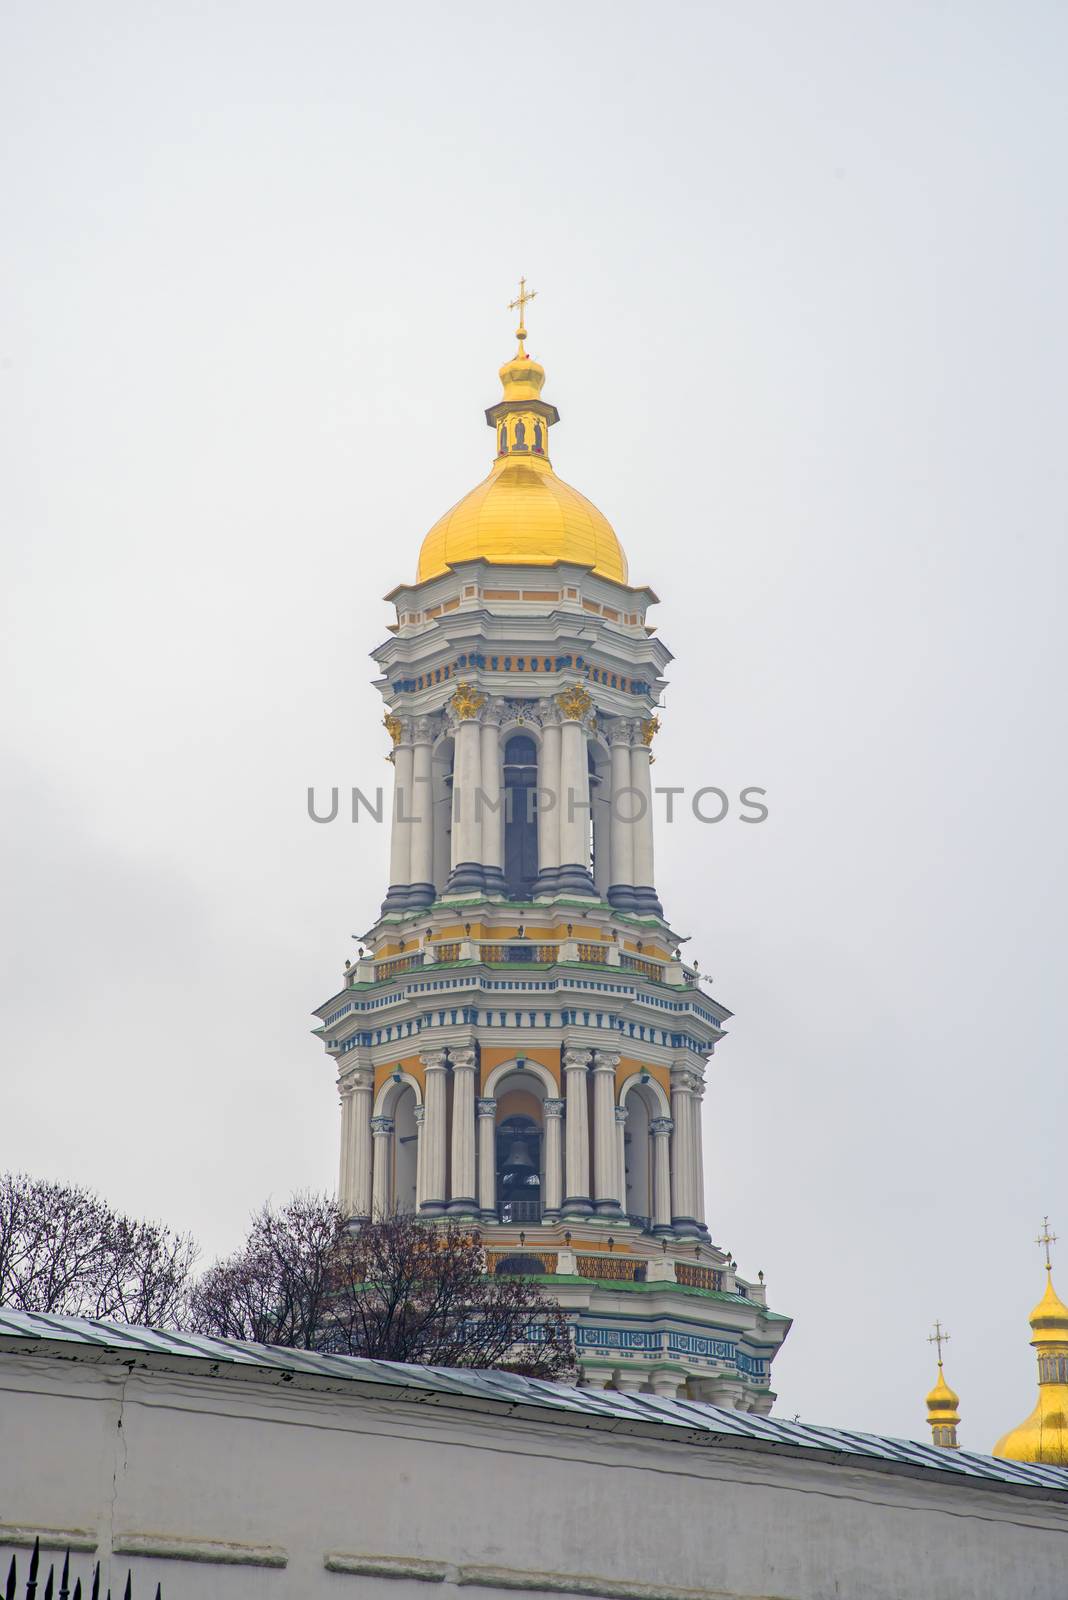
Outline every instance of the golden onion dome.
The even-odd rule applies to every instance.
[[[1038,1353],[1038,1400],[1033,1412],[1023,1423],[1002,1437],[995,1446],[993,1454],[1004,1459],[1068,1467],[1068,1308],[1057,1294],[1047,1264],[1047,1284],[1042,1298],[1033,1310],[1029,1319],[1033,1335],[1031,1343]]]
[[[542,567],[565,561],[589,568],[599,575],[625,585],[628,580],[627,560],[610,522],[591,502],[554,473],[548,455],[548,429],[560,418],[556,408],[541,399],[545,370],[524,352],[525,327],[520,322],[518,353],[501,367],[502,399],[486,411],[486,421],[497,433],[497,455],[489,474],[430,529],[421,546],[417,578],[418,583],[442,574],[459,562],[480,559],[494,564]]]
[[[942,1364],[939,1361],[937,1381],[935,1385],[926,1397],[926,1405],[928,1409],[928,1422],[933,1423],[958,1424],[960,1420],[958,1413],[959,1398],[945,1380]]]

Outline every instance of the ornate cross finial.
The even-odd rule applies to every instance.
[[[525,307],[527,303],[537,296],[537,291],[526,291],[526,277],[521,277],[519,287],[519,293],[516,299],[509,303],[508,309],[519,311],[519,326],[516,331],[516,335],[519,345],[518,356],[525,356],[524,342],[527,335],[525,324]]]
[[[942,1347],[944,1343],[949,1341],[950,1335],[943,1330],[940,1321],[936,1319],[934,1326],[934,1331],[932,1335],[928,1336],[928,1342],[936,1344],[938,1353],[938,1363],[941,1368],[942,1362]]]
[[[1050,1246],[1057,1241],[1058,1236],[1050,1231],[1048,1215],[1043,1220],[1043,1227],[1042,1232],[1034,1242],[1044,1249],[1046,1272],[1051,1271],[1051,1263]]]

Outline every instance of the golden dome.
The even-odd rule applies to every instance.
[[[937,1382],[925,1399],[929,1414],[928,1421],[932,1424],[936,1422],[940,1423],[957,1424],[960,1420],[958,1413],[959,1397],[950,1387],[945,1379],[942,1365],[939,1361]]]
[[[495,564],[543,567],[559,562],[574,562],[623,585],[629,580],[626,557],[610,523],[594,505],[554,473],[547,452],[548,430],[558,419],[557,409],[540,398],[545,376],[543,368],[525,354],[522,341],[526,333],[521,324],[518,354],[500,368],[503,398],[486,412],[487,423],[497,431],[498,454],[489,475],[436,523],[424,538],[419,557],[417,582],[442,574],[458,562],[479,559]]]
[[[1031,1342],[1038,1353],[1039,1394],[1036,1406],[1026,1421],[1002,1437],[995,1446],[993,1454],[1004,1459],[1068,1467],[1068,1308],[1055,1292],[1048,1264],[1045,1294],[1032,1311],[1029,1321],[1033,1334]]]

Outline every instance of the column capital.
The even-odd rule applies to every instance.
[[[371,1120],[371,1129],[373,1137],[381,1137],[392,1133],[394,1129],[394,1120],[388,1116],[373,1116]]]
[[[475,1101],[477,1115],[481,1118],[494,1118],[496,1114],[496,1109],[497,1103],[495,1098],[491,1097],[479,1097]]]
[[[573,1047],[565,1047],[562,1058],[563,1067],[565,1071],[575,1071],[580,1070],[584,1071],[588,1068],[592,1055],[590,1050]]]
[[[566,1103],[563,1099],[545,1099],[542,1103],[543,1113],[547,1119],[559,1119],[563,1117]]]
[[[450,1048],[449,1055],[454,1071],[474,1070],[476,1065],[476,1052],[474,1048],[466,1047]]]
[[[477,686],[467,682],[459,682],[449,701],[450,715],[456,722],[479,721],[486,703],[486,696]]]
[[[593,701],[589,692],[582,683],[576,682],[559,692],[554,699],[564,719],[568,721],[582,722],[586,720],[593,707]]]
[[[614,1109],[614,1118],[617,1126],[625,1126],[629,1116],[629,1111],[626,1105],[617,1105]]]
[[[619,745],[629,748],[639,739],[640,722],[636,719],[617,717],[612,719],[606,730],[607,738],[610,746]]]
[[[418,1128],[423,1124],[425,1116],[425,1106],[422,1104],[417,1104],[414,1108],[414,1120]]]
[[[431,714],[417,717],[411,720],[411,742],[417,745],[433,743],[442,725],[442,719],[440,714]]]
[[[614,1073],[622,1058],[620,1053],[612,1051],[605,1051],[598,1049],[593,1052],[593,1071],[610,1071]]]
[[[671,1087],[673,1092],[678,1091],[686,1092],[701,1097],[704,1090],[704,1081],[701,1073],[691,1067],[676,1067],[671,1069]]]
[[[654,1118],[649,1122],[650,1132],[657,1137],[668,1137],[672,1132],[674,1128],[674,1123],[672,1119],[668,1117]]]
[[[443,1049],[420,1051],[420,1061],[426,1071],[447,1070],[447,1051]]]

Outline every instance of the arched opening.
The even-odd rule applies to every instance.
[[[605,900],[611,883],[610,838],[611,818],[611,790],[609,756],[607,751],[590,740],[587,744],[587,762],[589,775],[592,871],[598,896]]]
[[[394,1187],[393,1204],[397,1212],[415,1214],[416,1208],[418,1134],[415,1117],[416,1101],[414,1090],[406,1084],[398,1093],[394,1102]]]
[[[500,1221],[512,1223],[539,1223],[541,1218],[541,1198],[542,1136],[540,1124],[532,1116],[519,1114],[507,1117],[497,1125],[496,1140],[497,1190]]]
[[[537,828],[534,803],[537,784],[537,750],[533,739],[526,735],[514,735],[506,742],[504,758],[505,821],[504,854],[504,875],[509,899],[530,900],[538,871]]]
[[[626,1213],[630,1219],[646,1229],[651,1227],[655,1208],[653,1194],[653,1157],[650,1124],[656,1114],[656,1109],[641,1089],[636,1088],[628,1094],[625,1102],[627,1113],[624,1135],[624,1159],[626,1179]]]
[[[452,788],[454,753],[454,743],[450,737],[440,741],[434,750],[431,771],[431,781],[433,812],[433,878],[437,895],[444,893],[451,867]]]

